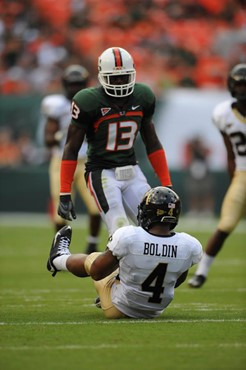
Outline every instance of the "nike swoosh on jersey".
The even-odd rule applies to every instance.
[[[135,110],[139,107],[141,106],[139,105],[135,106],[132,106],[132,110]]]

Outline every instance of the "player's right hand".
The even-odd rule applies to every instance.
[[[67,194],[69,195],[61,195],[60,198],[60,202],[58,208],[58,215],[67,220],[73,221],[71,220],[76,219],[76,215],[75,210],[73,203],[71,199],[71,195]]]

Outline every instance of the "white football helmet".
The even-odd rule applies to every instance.
[[[124,97],[130,95],[133,91],[135,83],[136,77],[136,71],[134,65],[133,59],[129,53],[125,49],[118,47],[111,47],[106,50],[102,53],[98,59],[98,78],[105,91],[109,96],[118,97]],[[123,81],[116,83],[115,78],[121,76]]]

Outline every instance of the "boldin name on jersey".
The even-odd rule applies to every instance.
[[[164,244],[160,245],[157,243],[153,243],[145,242],[144,245],[143,253],[144,255],[148,255],[162,257],[166,257],[177,258],[177,250],[178,246],[176,245]]]

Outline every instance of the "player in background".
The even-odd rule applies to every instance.
[[[148,191],[139,206],[138,213],[138,226],[127,225],[119,229],[109,238],[106,251],[93,253],[88,256],[84,254],[70,254],[69,247],[71,241],[72,231],[70,226],[65,227],[57,233],[52,245],[47,265],[48,270],[55,275],[57,271],[68,271],[79,277],[91,276],[100,299],[101,307],[106,317],[113,319],[124,317],[151,319],[159,316],[174,298],[174,291],[186,278],[189,269],[193,264],[198,263],[202,255],[202,246],[198,240],[186,233],[173,231],[178,222],[181,209],[181,203],[177,194],[169,188],[159,186]]]
[[[61,167],[61,181],[59,215],[68,220],[76,219],[76,214],[71,198],[71,186],[77,163],[77,158],[79,150],[86,136],[88,143],[88,154],[86,166],[86,177],[88,186],[95,199],[101,214],[110,234],[120,227],[129,224],[129,218],[137,224],[137,207],[146,191],[150,189],[145,177],[137,163],[134,150],[134,143],[139,132],[146,148],[148,157],[162,185],[171,186],[170,178],[164,150],[157,136],[152,119],[155,109],[155,96],[148,86],[135,82],[136,72],[131,55],[124,49],[117,47],[113,47],[104,51],[98,59],[98,76],[101,86],[82,90],[74,96],[72,104],[72,118],[63,155]]]
[[[51,157],[49,169],[50,186],[50,190],[54,211],[53,220],[56,232],[68,223],[57,214],[59,201],[60,179],[60,172],[61,160],[68,128],[71,120],[71,101],[74,95],[79,91],[87,87],[89,82],[89,73],[85,68],[79,65],[71,65],[65,69],[62,78],[62,83],[64,88],[65,94],[54,94],[45,97],[41,104],[41,113],[45,121],[45,127],[44,138],[46,146],[51,149]],[[78,165],[74,177],[74,185],[79,193],[87,209],[89,216],[89,233],[87,242],[86,253],[97,251],[98,237],[100,229],[101,218],[97,206],[86,185],[84,177],[87,143],[84,142],[78,154]],[[73,196],[75,195],[75,191],[73,191]]]
[[[246,211],[246,64],[239,64],[233,67],[228,77],[228,88],[234,100],[228,100],[217,105],[214,110],[212,118],[214,123],[221,133],[224,141],[227,152],[228,165],[228,169],[231,179],[231,183],[224,198],[221,210],[220,220],[216,230],[208,242],[205,252],[194,276],[188,282],[191,287],[198,288],[204,284],[207,278],[209,270],[216,256],[221,249],[226,239],[234,229]]]

